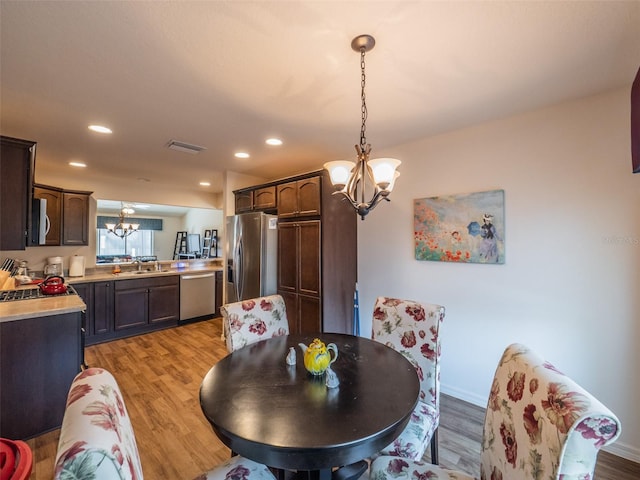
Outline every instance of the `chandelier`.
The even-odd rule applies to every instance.
[[[342,160],[324,163],[324,167],[329,173],[331,181],[336,190],[335,194],[343,194],[349,201],[362,219],[384,199],[390,201],[388,197],[399,174],[396,170],[402,161],[392,158],[384,158],[370,159],[371,145],[367,144],[365,135],[366,129],[367,111],[365,91],[366,78],[365,71],[365,53],[375,47],[375,39],[369,35],[360,35],[352,40],[351,46],[354,51],[360,52],[361,80],[361,107],[362,119],[360,135],[360,144],[355,146],[357,157],[357,162]],[[367,185],[372,192],[370,200],[365,202]]]
[[[121,202],[121,209],[119,215],[119,219],[117,224],[109,223],[105,223],[107,230],[111,233],[121,238],[125,238],[133,233],[138,230],[139,224],[127,222],[126,219],[127,215],[135,214],[135,210],[130,206],[125,206]]]

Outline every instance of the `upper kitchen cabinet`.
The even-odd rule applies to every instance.
[[[235,196],[235,212],[237,214],[255,211],[274,211],[277,205],[276,200],[276,187],[272,185],[258,188],[245,189],[234,192]]]
[[[1,136],[0,141],[1,145],[0,150],[0,250],[25,250],[27,243],[28,227],[31,215],[30,203],[35,165],[36,142]]]
[[[308,178],[284,183],[277,186],[277,194],[278,216],[281,218],[288,218],[321,215],[321,185],[319,176],[315,176]]]
[[[257,189],[253,192],[253,204],[254,210],[258,210],[262,211],[271,209],[275,209],[277,205],[276,200],[276,190],[275,186],[266,187]]]
[[[49,227],[44,244],[49,246],[66,245],[88,245],[89,199],[92,192],[64,190],[60,188],[36,184],[33,191],[33,199],[47,199],[46,210]],[[38,239],[31,238],[31,245],[38,245]]]
[[[65,192],[63,194],[63,210],[62,233],[62,245],[88,245],[89,204],[90,192]]]
[[[244,191],[234,192],[235,196],[235,210],[236,214],[244,213],[253,211],[253,190]]]

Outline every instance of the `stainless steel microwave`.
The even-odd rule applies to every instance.
[[[47,200],[35,198],[32,201],[32,219],[31,232],[30,245],[46,245],[46,236],[50,228],[50,222],[47,213]]]

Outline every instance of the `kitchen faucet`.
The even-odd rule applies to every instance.
[[[137,270],[138,272],[142,271],[142,263],[140,259],[137,259],[133,261],[132,264],[137,265]]]

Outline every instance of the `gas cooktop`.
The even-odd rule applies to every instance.
[[[0,291],[0,302],[4,302],[20,300],[24,300],[46,298],[60,296],[77,295],[77,293],[73,287],[67,284],[67,290],[65,293],[50,295],[43,294],[39,288],[29,288],[14,290]]]

